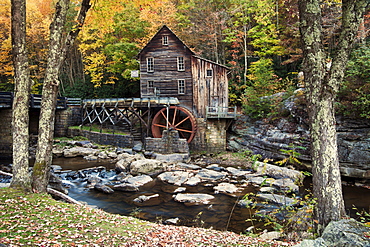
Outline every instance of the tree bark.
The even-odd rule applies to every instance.
[[[58,88],[60,83],[58,76],[67,53],[74,42],[84,22],[87,12],[90,7],[90,0],[83,0],[77,20],[77,24],[63,42],[63,31],[66,21],[66,16],[69,4],[69,0],[59,0],[56,6],[56,10],[53,21],[50,27],[50,40],[48,61],[43,89],[39,125],[38,143],[36,153],[36,158],[32,175],[32,187],[35,192],[46,192],[49,178],[50,166],[52,162],[52,151],[54,128],[56,104]]]
[[[342,81],[352,44],[353,44],[367,4],[367,0],[342,0],[342,29],[336,52],[332,58],[325,52],[322,40],[322,28],[321,1],[317,0],[299,0],[300,22],[300,29],[303,48],[303,62],[302,67],[307,88],[308,110],[310,119],[311,147],[313,166],[313,193],[317,201],[314,217],[317,224],[317,229],[320,234],[326,225],[331,221],[336,221],[341,219],[345,214],[344,202],[342,194],[341,180],[337,146],[337,138],[335,126],[335,112],[334,105],[335,99],[339,86]]]
[[[11,28],[13,56],[14,75],[15,87],[12,111],[12,123],[13,145],[13,177],[11,187],[22,189],[26,191],[31,191],[31,182],[29,172],[29,132],[28,128],[29,122],[29,96],[31,84],[29,66],[26,45],[26,4],[25,0],[12,0],[11,5],[11,13],[12,17],[11,22]]]

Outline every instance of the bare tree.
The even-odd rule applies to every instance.
[[[340,36],[336,48],[336,52],[332,57],[324,50],[323,40],[321,2],[320,0],[299,0],[300,22],[300,29],[303,48],[303,55],[304,59],[302,67],[305,75],[305,81],[308,91],[307,95],[308,101],[308,108],[310,119],[311,143],[313,166],[313,193],[317,200],[317,206],[315,210],[315,217],[317,224],[318,232],[321,233],[324,227],[331,221],[336,221],[341,219],[345,215],[344,202],[342,194],[342,189],[337,146],[337,139],[335,125],[335,115],[334,102],[340,84],[343,79],[351,48],[355,41],[360,23],[363,21],[363,14],[369,2],[368,0],[342,0],[342,19]]]
[[[77,18],[75,27],[69,33],[65,39],[63,35],[69,3],[69,0],[59,0],[56,6],[56,10],[53,21],[50,27],[50,39],[48,60],[43,88],[39,126],[38,144],[36,152],[36,159],[32,175],[32,187],[35,192],[46,192],[48,183],[50,166],[52,161],[52,151],[54,128],[56,104],[58,88],[60,83],[58,76],[64,61],[67,53],[74,42],[83,25],[87,12],[91,6],[90,5],[90,0],[83,0],[79,14]]]
[[[29,64],[27,55],[26,42],[26,0],[11,0],[11,25],[12,29],[11,33],[12,37],[13,60],[15,88],[15,93],[13,101],[12,122],[13,146],[13,177],[11,187],[19,188],[27,191],[31,191],[31,182],[28,168],[29,170],[29,132],[28,128],[29,122],[29,96],[31,83],[30,78]]]

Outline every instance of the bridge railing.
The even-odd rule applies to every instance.
[[[0,108],[11,108],[12,106],[13,98],[14,96],[12,92],[0,92]]]
[[[11,108],[12,106],[14,95],[14,93],[12,92],[0,92],[0,108]],[[41,108],[41,105],[42,95],[38,94],[31,94],[30,97],[30,107],[33,108]],[[57,99],[57,103],[56,108],[59,109],[66,109],[67,107],[67,98],[65,97],[58,97]]]

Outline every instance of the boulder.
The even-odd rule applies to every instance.
[[[201,181],[202,180],[198,177],[195,176],[191,177],[183,184],[186,185],[191,186],[195,186],[199,184]]]
[[[169,163],[186,162],[190,157],[188,153],[184,154],[177,153],[171,154],[156,154],[158,153],[154,154],[155,159],[161,161]]]
[[[226,175],[224,172],[218,172],[213,170],[203,169],[199,171],[199,172],[196,176],[202,180],[205,181],[215,181],[223,179],[227,176]]]
[[[89,178],[88,176],[87,183],[88,184],[89,184],[93,187],[97,184],[101,182],[102,180],[102,179],[96,176],[90,176]]]
[[[141,176],[132,177],[134,176],[129,176],[124,179],[123,179],[121,184],[115,185],[113,187],[114,190],[129,191],[139,191],[139,188],[153,181],[153,180],[150,176],[146,175],[139,175]]]
[[[159,194],[154,194],[152,195],[142,195],[134,199],[133,201],[136,206],[150,206],[159,205],[162,201],[161,202]]]
[[[217,171],[219,172],[224,171],[225,171],[225,168],[222,167],[217,164],[211,164],[207,166],[206,169]]]
[[[329,224],[325,229],[321,237],[315,240],[304,240],[299,244],[294,247],[306,247],[310,246],[319,247],[366,247],[370,246],[370,241],[369,234],[370,228],[353,219],[344,219],[339,221],[329,223]]]
[[[200,170],[201,168],[201,167],[197,165],[184,163],[180,162],[181,163],[177,163],[176,166],[176,167],[180,169],[193,170]]]
[[[94,189],[95,189],[102,192],[107,194],[111,194],[114,193],[114,190],[109,187],[106,185],[99,183],[98,183],[94,185]]]
[[[131,163],[129,162],[127,162],[129,161],[125,159],[121,159],[117,161],[115,165],[115,169],[118,173],[125,172],[129,170],[129,167]]]
[[[100,151],[92,148],[78,147],[71,147],[73,148],[64,149],[63,153],[64,155],[64,157],[70,157],[85,156],[94,155],[98,153]]]
[[[272,232],[265,232],[260,235],[259,238],[266,240],[275,240],[280,238],[281,236],[282,238],[282,232],[274,231],[270,231]]]
[[[263,200],[269,201],[276,204],[286,206],[292,206],[296,204],[297,203],[296,200],[293,199],[282,195],[273,194],[263,193],[259,193],[258,192],[257,197]]]
[[[63,185],[62,179],[53,173],[50,173],[49,181],[48,186],[49,187],[56,190],[61,192],[65,194],[68,194],[68,191]]]
[[[231,195],[241,190],[233,184],[227,183],[221,183],[214,187],[214,189],[216,194],[221,193],[222,193],[226,194]]]
[[[180,219],[178,218],[170,218],[172,219],[167,219],[164,223],[164,224],[171,225],[178,225]]]
[[[227,167],[226,169],[231,175],[239,177],[241,176],[245,176],[251,173],[251,171],[245,171],[232,167]]]
[[[158,178],[162,181],[168,183],[173,184],[177,186],[180,186],[186,182],[189,178],[193,176],[191,173],[182,171],[176,171],[172,172],[165,172],[159,175]]]
[[[284,178],[282,179],[276,179],[272,182],[272,186],[273,185],[279,188],[280,190],[285,191],[289,191],[294,193],[298,193],[299,191],[299,186],[294,183],[290,178]]]
[[[276,179],[285,178],[289,178],[294,181],[299,180],[297,181],[302,181],[304,177],[300,171],[295,170],[280,166],[273,165],[257,161],[255,163],[256,174],[261,176],[265,176],[265,175]]]
[[[212,199],[214,199],[214,196],[206,194],[192,194],[188,193],[190,194],[178,194],[174,196],[174,200],[178,202],[181,202],[188,206],[198,205],[205,204],[209,204]]]
[[[103,159],[107,159],[108,157],[107,153],[103,151],[104,152],[99,152],[98,157],[98,158]]]
[[[143,148],[143,144],[140,142],[138,143],[136,143],[132,149],[134,152],[141,152]]]
[[[114,159],[116,159],[118,156],[116,152],[108,152],[107,154],[109,158]]]
[[[148,174],[152,175],[153,174],[157,174],[164,171],[166,167],[166,165],[160,161],[156,160],[146,159],[142,159],[144,160],[137,160],[131,163],[130,168],[130,173],[134,175],[143,174]]]

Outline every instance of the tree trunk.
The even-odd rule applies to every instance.
[[[54,128],[56,104],[59,81],[58,76],[62,65],[65,59],[67,53],[77,36],[84,22],[87,12],[90,7],[90,0],[83,0],[77,21],[77,25],[68,35],[63,43],[63,32],[66,20],[66,16],[69,4],[69,0],[59,0],[56,6],[56,10],[53,21],[50,27],[50,40],[48,61],[43,89],[39,126],[38,144],[36,152],[36,160],[34,166],[32,177],[32,187],[35,192],[46,192],[49,178],[50,166],[52,162],[52,151]]]
[[[322,18],[320,5],[322,1],[316,0],[299,0],[300,20],[300,28],[303,47],[303,54],[304,60],[302,65],[307,89],[308,109],[310,120],[311,144],[313,167],[313,193],[315,198],[317,198],[317,204],[314,217],[317,223],[317,229],[320,234],[326,225],[331,221],[336,221],[341,219],[345,214],[341,183],[337,145],[337,139],[335,125],[335,113],[334,104],[336,95],[340,84],[343,78],[351,47],[355,40],[356,34],[364,12],[367,0],[344,0],[342,4],[342,29],[336,52],[332,58],[332,62],[329,54],[326,53],[322,42]]]
[[[14,76],[15,84],[15,93],[13,101],[12,122],[13,146],[13,177],[11,187],[19,188],[27,191],[31,191],[31,184],[29,172],[29,132],[28,128],[29,122],[29,96],[31,84],[26,45],[26,4],[25,0],[12,0],[11,10],[12,20],[11,22],[13,55]]]
[[[38,144],[36,154],[36,160],[34,166],[32,177],[32,187],[35,192],[46,192],[49,176],[50,165],[52,161],[52,150],[54,127],[56,98],[59,82],[58,76],[59,74],[59,67],[62,45],[63,32],[66,21],[66,17],[69,6],[69,0],[59,0],[56,5],[56,10],[53,21],[50,27],[50,38],[48,60],[42,93],[42,97],[39,124]]]

